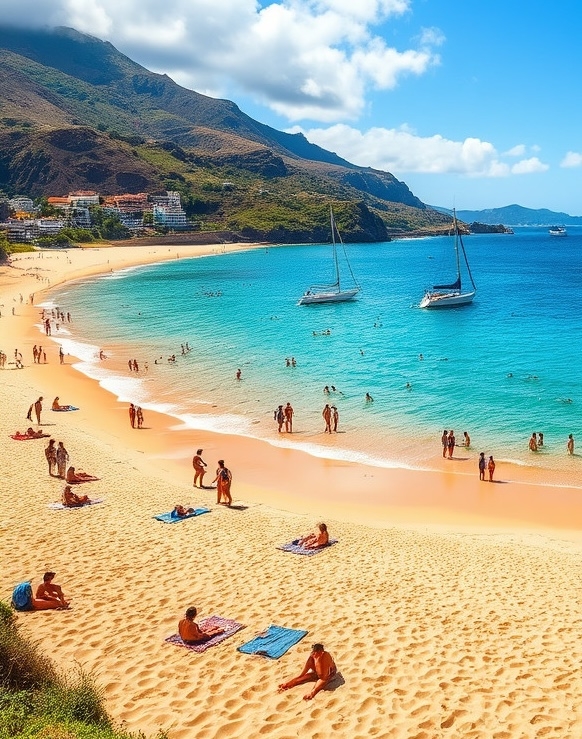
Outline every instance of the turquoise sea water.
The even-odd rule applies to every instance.
[[[272,409],[290,400],[296,412],[293,442],[316,454],[397,466],[434,467],[439,457],[442,428],[454,429],[459,442],[465,429],[471,433],[473,453],[483,450],[499,459],[554,470],[556,481],[582,484],[580,458],[566,459],[565,444],[569,432],[582,444],[582,364],[579,359],[582,336],[582,229],[570,228],[568,238],[551,238],[545,229],[517,229],[514,235],[477,235],[464,238],[478,293],[472,306],[439,311],[420,310],[417,306],[427,284],[453,277],[451,238],[443,237],[348,246],[351,264],[363,290],[358,301],[334,305],[296,306],[297,300],[310,283],[323,280],[330,274],[331,246],[287,246],[170,262],[127,270],[76,283],[53,293],[53,302],[74,315],[70,338],[64,334],[65,348],[84,358],[79,367],[122,398],[168,411],[192,426],[254,435],[278,444],[290,442],[276,433]],[[341,434],[325,439],[321,412],[325,402],[338,405]],[[527,443],[532,431],[544,432],[545,448],[538,456],[527,451]],[[135,357],[141,365],[138,377],[127,370],[127,359]],[[111,359],[100,363],[95,357],[96,346],[104,349]],[[182,357],[180,345],[187,341],[193,351]],[[325,384],[338,389],[328,397],[322,392]],[[287,368],[285,358],[293,356],[298,366]],[[165,361],[170,354],[178,356],[174,366]],[[234,379],[237,368],[242,369],[242,381]],[[366,391],[375,402],[365,404]]]

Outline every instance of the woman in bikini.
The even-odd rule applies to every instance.
[[[224,460],[219,460],[218,463],[219,466],[216,473],[216,476],[213,482],[217,484],[217,504],[221,504],[223,496],[225,499],[226,505],[230,506],[232,503],[232,499],[230,491],[232,479],[232,474],[229,469],[225,467]]]

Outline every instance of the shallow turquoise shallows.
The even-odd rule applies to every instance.
[[[288,246],[170,262],[114,273],[63,288],[54,294],[53,302],[74,314],[69,346],[85,359],[79,366],[123,399],[166,410],[193,426],[254,435],[280,444],[287,441],[277,434],[272,412],[279,403],[291,402],[296,412],[293,442],[315,454],[401,466],[430,467],[440,452],[441,430],[453,428],[458,440],[469,430],[474,454],[482,450],[500,460],[564,471],[570,484],[580,484],[579,458],[565,459],[566,439],[570,432],[582,445],[582,316],[582,229],[570,228],[568,238],[553,239],[545,229],[517,229],[514,235],[466,236],[465,246],[478,290],[473,305],[447,310],[422,310],[417,307],[427,285],[454,279],[452,239],[444,237],[347,246],[352,267],[362,289],[358,300],[342,304],[297,306],[297,301],[307,286],[331,276],[331,246]],[[323,447],[321,410],[326,402],[338,405],[341,432]],[[102,348],[121,362],[115,373],[79,342]],[[543,453],[533,456],[526,447],[532,431],[545,433]],[[126,371],[126,359],[136,357],[140,365],[139,377]],[[204,403],[216,405],[212,415],[200,411]],[[183,357],[180,346],[187,342],[193,350]],[[337,388],[328,396],[322,392],[325,385]],[[297,367],[288,367],[285,360],[294,356]],[[170,354],[178,356],[175,365],[166,361]],[[240,383],[234,378],[238,367],[243,372]],[[366,392],[375,399],[366,404]]]

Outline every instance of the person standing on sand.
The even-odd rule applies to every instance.
[[[55,444],[55,440],[51,438],[49,441],[48,445],[45,449],[45,455],[48,465],[49,476],[54,476],[53,471],[57,464],[56,449]]]
[[[536,432],[534,432],[531,437],[529,441],[529,450],[533,452],[537,452],[538,451],[538,447],[536,435]]]
[[[278,427],[278,432],[281,433],[283,425],[285,421],[285,413],[282,405],[279,405],[274,412],[274,420],[276,420]]]
[[[232,474],[229,469],[225,467],[224,460],[219,460],[215,478],[213,483],[217,483],[217,504],[221,504],[223,495],[226,500],[226,505],[230,506],[232,503],[232,499],[230,491],[232,479]]]
[[[570,433],[568,436],[567,447],[567,451],[568,455],[573,455],[574,453],[574,442],[573,435]]]
[[[132,429],[133,428],[135,428],[136,409],[133,403],[130,403],[129,408],[129,416]]]
[[[42,404],[43,398],[41,395],[34,404],[34,409],[37,420],[37,424],[40,425],[40,421],[42,409]]]
[[[332,414],[333,432],[337,432],[338,428],[339,418],[339,412],[336,406],[332,404],[331,408]]]
[[[292,426],[293,420],[294,410],[289,401],[287,403],[284,409],[285,423],[285,428],[287,433],[292,433]]]
[[[203,460],[201,456],[203,449],[198,449],[192,461],[193,467],[195,471],[193,486],[197,488],[197,482],[199,482],[199,487],[203,489],[203,479],[206,469],[207,465]]]
[[[453,430],[450,430],[447,438],[448,458],[452,459],[456,441]]]
[[[485,479],[485,475],[486,463],[485,456],[484,452],[481,452],[479,458],[478,464],[479,470],[479,479],[482,481],[486,480]]]
[[[331,432],[331,420],[332,412],[330,406],[326,403],[324,408],[322,412],[322,416],[325,422],[325,426],[324,433]]]
[[[314,698],[316,694],[322,690],[337,673],[337,669],[333,659],[329,653],[325,651],[324,645],[320,643],[313,644],[311,654],[307,660],[302,672],[296,677],[286,682],[280,684],[278,688],[279,692],[285,691],[301,684],[315,680],[315,684],[313,688],[310,692],[303,696],[303,700],[310,700]]]
[[[63,442],[59,440],[58,446],[56,450],[56,456],[57,474],[59,478],[64,479],[66,471],[68,460],[69,462],[69,456]]]
[[[138,406],[137,406],[135,410],[136,415],[137,427],[138,429],[142,429],[144,420],[142,408]]]
[[[442,454],[443,458],[446,457],[448,444],[448,432],[445,428],[441,437],[442,450]]]
[[[59,348],[59,358],[60,364],[63,364],[64,362],[64,353],[62,345]]]
[[[488,463],[489,481],[493,483],[493,476],[495,469],[495,462],[492,455],[491,457],[490,455]]]

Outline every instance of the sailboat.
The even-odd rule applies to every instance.
[[[299,305],[306,305],[324,303],[344,302],[354,299],[360,291],[360,287],[355,278],[348,260],[343,241],[335,223],[333,210],[330,205],[330,219],[332,240],[333,260],[335,279],[332,283],[324,285],[316,285],[310,286],[297,303]],[[342,248],[345,261],[351,277],[352,287],[346,287],[345,282],[342,285],[337,249],[336,236]]]
[[[455,307],[470,304],[473,300],[477,289],[473,279],[467,258],[458,224],[455,211],[453,211],[454,249],[455,249],[456,265],[457,274],[455,282],[450,284],[436,285],[427,290],[419,305],[422,308],[440,308]],[[467,289],[463,290],[461,278],[461,253],[463,258],[471,285],[471,289]]]

